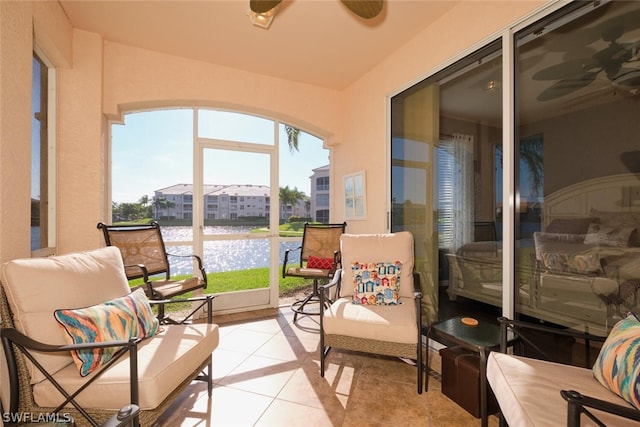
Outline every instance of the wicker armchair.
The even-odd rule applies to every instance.
[[[417,391],[420,395],[423,390],[423,362],[421,338],[422,314],[420,283],[418,274],[414,273],[414,242],[412,233],[406,231],[392,234],[342,234],[340,247],[343,269],[337,270],[331,283],[320,287],[320,374],[324,377],[328,354],[332,347],[415,360],[417,367]],[[399,284],[398,291],[393,284]],[[375,286],[379,280],[381,287]]]
[[[217,347],[219,338],[218,328],[209,316],[207,323],[183,325],[163,325],[154,335],[142,340],[136,336],[115,341],[85,340],[69,344],[69,337],[53,313],[59,309],[89,310],[95,307],[118,325],[127,319],[119,314],[109,314],[110,302],[131,296],[119,251],[112,246],[91,251],[51,257],[13,260],[3,264],[1,270],[0,305],[1,337],[9,374],[8,387],[10,391],[9,402],[3,402],[9,417],[19,418],[20,414],[40,415],[46,419],[56,415],[70,414],[77,426],[95,426],[108,423],[120,408],[133,404],[139,408],[138,422],[144,426],[152,425],[195,378],[207,382],[210,398],[212,394],[212,352]],[[84,377],[72,356],[71,350],[119,347],[111,359]],[[87,328],[87,337],[93,330],[98,338],[103,322],[95,322],[96,329]],[[139,315],[141,306],[132,306],[132,323]],[[166,301],[149,301],[150,305],[171,303]],[[141,302],[148,301],[140,291],[135,291],[142,296]],[[207,298],[210,312],[213,299]]]

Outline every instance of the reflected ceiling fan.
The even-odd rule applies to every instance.
[[[537,72],[531,77],[535,80],[556,80],[556,82],[539,94],[537,98],[540,101],[549,101],[569,94],[587,86],[595,80],[599,73],[604,72],[606,76],[613,84],[633,88],[640,88],[640,67],[630,67],[629,64],[640,63],[640,40],[633,43],[622,43],[618,40],[624,35],[625,27],[621,22],[616,22],[612,20],[611,25],[598,27],[603,29],[599,38],[609,43],[607,47],[594,53],[589,57],[573,59],[545,68]]]
[[[383,10],[383,0],[340,0],[351,12],[364,19],[371,19],[377,16]],[[264,14],[272,10],[280,4],[283,0],[250,0],[250,8],[253,13]]]

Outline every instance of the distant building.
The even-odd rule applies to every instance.
[[[244,217],[261,218],[269,218],[270,202],[270,187],[259,185],[204,185],[203,191],[204,201],[204,220],[229,219],[236,219]],[[193,184],[177,184],[172,186],[154,191],[154,217],[160,219],[193,219]],[[292,216],[309,217],[309,200],[302,200],[295,206],[288,205],[280,207],[280,219],[285,220]]]
[[[330,169],[329,164],[312,170],[314,172],[310,178],[311,182],[311,189],[310,204],[311,216],[314,221],[325,223],[329,223],[330,217],[329,213],[330,201]]]
[[[310,204],[308,196],[303,200],[298,201],[295,206],[290,204],[286,205],[282,204],[280,206],[280,219],[284,220],[288,220],[292,216],[304,218],[310,218]]]
[[[270,201],[270,190],[269,186],[253,185],[204,185],[203,191],[204,195],[204,219],[236,219],[242,217],[269,217]],[[156,218],[179,219],[193,219],[193,184],[178,184],[154,191],[154,212]]]

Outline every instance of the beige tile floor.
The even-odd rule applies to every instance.
[[[299,316],[297,322],[293,324],[293,314],[288,306],[277,309],[215,317],[215,322],[220,325],[220,343],[213,356],[214,370],[213,397],[208,400],[205,383],[195,381],[157,422],[156,426],[276,427],[315,426],[370,427],[449,426],[479,426],[480,422],[440,392],[439,370],[440,360],[436,352],[431,352],[431,366],[437,371],[430,376],[428,390],[419,396],[416,391],[416,376],[415,367],[399,359],[348,352],[332,349],[328,358],[328,366],[324,379],[319,375],[319,328],[317,316]],[[489,422],[490,427],[498,425],[497,418],[491,415]]]

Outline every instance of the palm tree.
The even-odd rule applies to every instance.
[[[531,188],[533,194],[538,194],[542,189],[544,177],[543,148],[543,140],[538,135],[521,140],[519,145],[520,145],[519,155],[520,159],[529,169],[529,177]],[[500,163],[503,161],[503,148],[501,143],[495,147],[498,154]]]
[[[299,152],[298,139],[300,131],[298,128],[293,127],[289,125],[285,125],[285,130],[287,134],[287,136],[289,148],[292,153],[294,150]]]
[[[280,187],[279,192],[279,198],[282,206],[284,207],[288,206],[295,207],[299,201],[307,199],[306,194],[295,187],[292,190],[288,185],[284,187]]]
[[[165,207],[168,211],[167,216],[169,216],[170,207],[171,208],[175,206],[175,203],[172,201],[167,200],[167,199],[161,196],[157,197],[153,197],[153,204],[155,208],[155,219],[158,219],[158,210],[161,209],[165,209]]]

